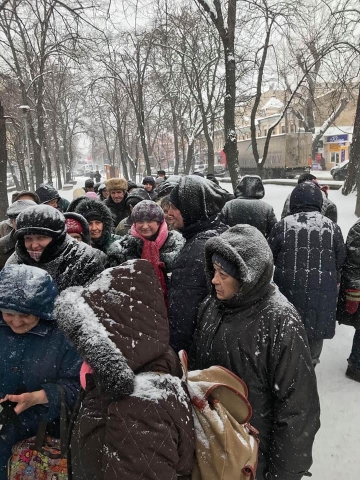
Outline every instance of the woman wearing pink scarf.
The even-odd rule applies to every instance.
[[[109,266],[116,266],[128,260],[141,258],[147,260],[152,264],[161,284],[164,294],[165,300],[167,300],[167,274],[171,273],[172,267],[176,259],[184,244],[184,240],[181,234],[176,231],[169,231],[166,223],[164,220],[164,213],[160,206],[154,202],[149,200],[143,200],[134,206],[131,215],[132,226],[129,234],[125,236],[113,243],[108,251],[108,262]]]

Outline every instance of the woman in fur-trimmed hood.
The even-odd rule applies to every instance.
[[[108,207],[102,202],[89,198],[85,198],[75,207],[75,212],[83,216],[88,221],[92,246],[105,253],[113,242],[119,238],[117,235],[112,234],[113,228],[113,221],[111,213]]]
[[[205,250],[207,279],[211,293],[200,306],[196,333],[191,351],[191,369],[204,369],[216,364],[226,367],[245,381],[249,390],[249,400],[253,410],[252,425],[259,431],[260,445],[257,480],[300,480],[312,464],[312,446],[315,434],[319,427],[319,402],[314,371],[303,325],[294,308],[271,282],[273,267],[272,253],[264,237],[256,228],[249,225],[240,225],[230,228],[227,232],[207,240]]]
[[[191,474],[194,450],[192,417],[187,398],[180,382],[181,371],[177,357],[169,346],[169,330],[166,310],[160,285],[151,264],[144,260],[134,260],[104,271],[93,283],[84,288],[71,288],[63,292],[57,300],[56,314],[59,325],[73,343],[86,362],[82,370],[81,380],[85,394],[72,435],[71,448],[72,459],[71,464],[73,476],[78,480],[113,480],[118,479],[137,480],[141,477],[151,480],[174,480]]]

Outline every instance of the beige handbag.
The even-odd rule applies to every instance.
[[[195,427],[196,461],[192,474],[192,480],[254,480],[256,475],[258,449],[259,441],[257,435],[258,433],[248,422],[251,417],[252,411],[250,404],[247,399],[248,392],[245,383],[237,376],[225,368],[218,366],[213,366],[207,369],[188,372],[186,351],[180,351],[179,355],[184,371],[184,380],[187,385],[191,401]]]

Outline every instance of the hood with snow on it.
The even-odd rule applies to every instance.
[[[130,260],[117,267],[104,270],[89,286],[70,288],[63,291],[56,302],[55,313],[59,325],[93,369],[103,389],[115,398],[133,393],[134,372],[143,371],[147,364],[154,363],[169,350],[169,329],[166,308],[161,287],[151,264],[145,260]]]
[[[316,184],[310,181],[302,183],[296,186],[292,192],[290,198],[290,212],[292,215],[298,213],[316,211],[321,212],[323,201],[323,195],[320,187]]]
[[[216,295],[215,290],[211,284],[214,273],[212,258],[213,254],[217,253],[236,267],[240,281],[240,289],[232,298],[222,303],[231,307],[246,305],[255,302],[264,296],[269,289],[273,271],[273,256],[270,248],[265,238],[257,228],[246,224],[244,225],[236,225],[220,235],[209,239],[205,244],[206,271],[209,284],[211,287],[212,295]]]
[[[32,314],[44,320],[53,320],[53,311],[55,299],[58,294],[58,290],[51,277],[46,271],[36,267],[20,264],[22,265],[11,265],[4,267],[0,273],[0,309],[14,311],[26,314]]]
[[[189,175],[181,178],[179,182],[170,193],[170,202],[180,211],[183,218],[185,227],[210,219],[220,212],[226,202],[229,198],[229,193],[209,180],[195,175]]]
[[[264,197],[265,193],[264,187],[262,181],[260,177],[256,175],[245,175],[237,185],[234,193],[236,198],[261,199]]]

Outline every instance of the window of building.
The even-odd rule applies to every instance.
[[[281,133],[284,134],[286,133],[286,127],[287,126],[283,125],[281,127]]]
[[[336,164],[336,165],[340,163],[340,154],[337,152],[331,152],[331,162]]]
[[[263,131],[263,136],[267,136],[267,133],[268,131],[265,127]]]
[[[295,125],[293,124],[291,124],[290,129],[291,133],[295,133],[296,129]]]

